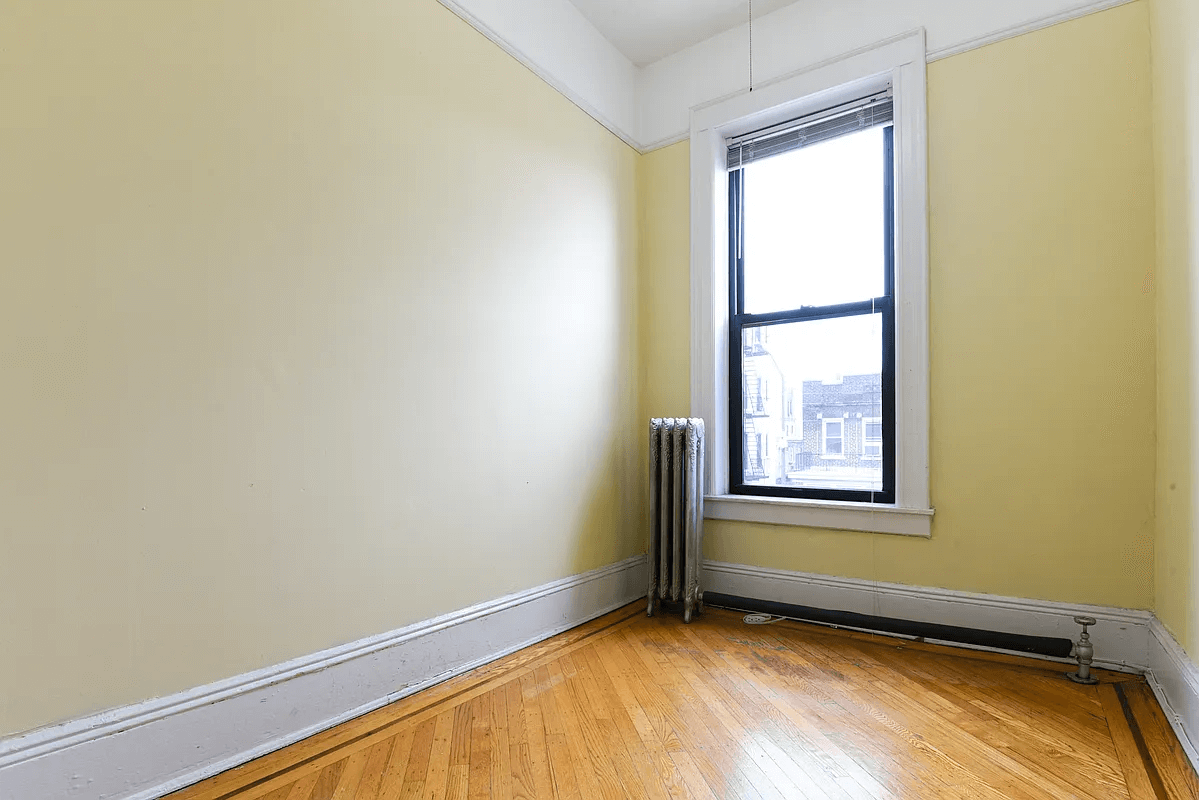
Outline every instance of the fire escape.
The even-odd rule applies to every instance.
[[[763,328],[745,328],[744,332],[743,345],[743,462],[743,480],[747,482],[766,478],[766,456],[761,445],[756,422],[757,418],[767,416],[766,399],[762,390],[762,380],[756,369],[757,356],[769,355],[763,344]]]

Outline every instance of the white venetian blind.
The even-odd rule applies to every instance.
[[[729,170],[735,170],[749,163],[785,153],[868,128],[891,123],[893,118],[892,91],[887,90],[809,115],[729,139],[727,165]]]

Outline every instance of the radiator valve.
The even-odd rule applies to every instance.
[[[1096,620],[1092,617],[1080,616],[1074,616],[1074,621],[1082,626],[1083,630],[1079,639],[1074,648],[1074,653],[1077,659],[1078,667],[1077,672],[1067,673],[1066,677],[1077,683],[1091,685],[1100,682],[1090,673],[1094,652],[1094,646],[1090,640],[1087,628],[1096,624]]]

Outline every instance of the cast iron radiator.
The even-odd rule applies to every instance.
[[[702,610],[702,593],[699,586],[699,575],[702,552],[704,465],[704,420],[697,418],[655,418],[650,421],[649,486],[651,535],[648,549],[649,581],[647,613],[652,616],[659,599],[683,602],[684,621],[690,623],[693,613]]]

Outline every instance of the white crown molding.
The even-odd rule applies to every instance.
[[[918,0],[901,4],[885,0],[849,0],[840,3],[822,2],[818,14],[813,3],[794,3],[754,22],[754,75],[755,87],[918,28],[925,28],[930,61],[1113,7],[1133,0],[1003,0]],[[744,24],[643,68],[638,83],[641,114],[638,136],[641,142],[666,142],[679,138],[688,130],[690,109],[714,99],[744,92],[748,89],[748,30]]]
[[[439,0],[446,7],[457,14],[631,146],[644,153],[688,139],[690,109],[746,91],[748,84],[748,33],[744,24],[639,69],[621,54],[566,0]],[[761,85],[917,28],[925,28],[928,36],[928,61],[935,61],[1134,1],[1130,0],[914,0],[905,4],[884,0],[851,0],[825,3],[817,14],[812,3],[795,3],[755,21],[754,61],[755,85]]]
[[[553,582],[388,632],[197,688],[10,737],[0,740],[0,800],[60,797],[65,800],[149,800],[224,771],[571,628],[644,596],[648,578],[644,554],[592,571]]]
[[[1081,5],[1068,8],[1060,12],[1037,17],[1020,24],[1016,24],[961,42],[929,51],[927,58],[929,63],[1030,33],[1094,13],[1111,9],[1136,0],[1092,0]]]

